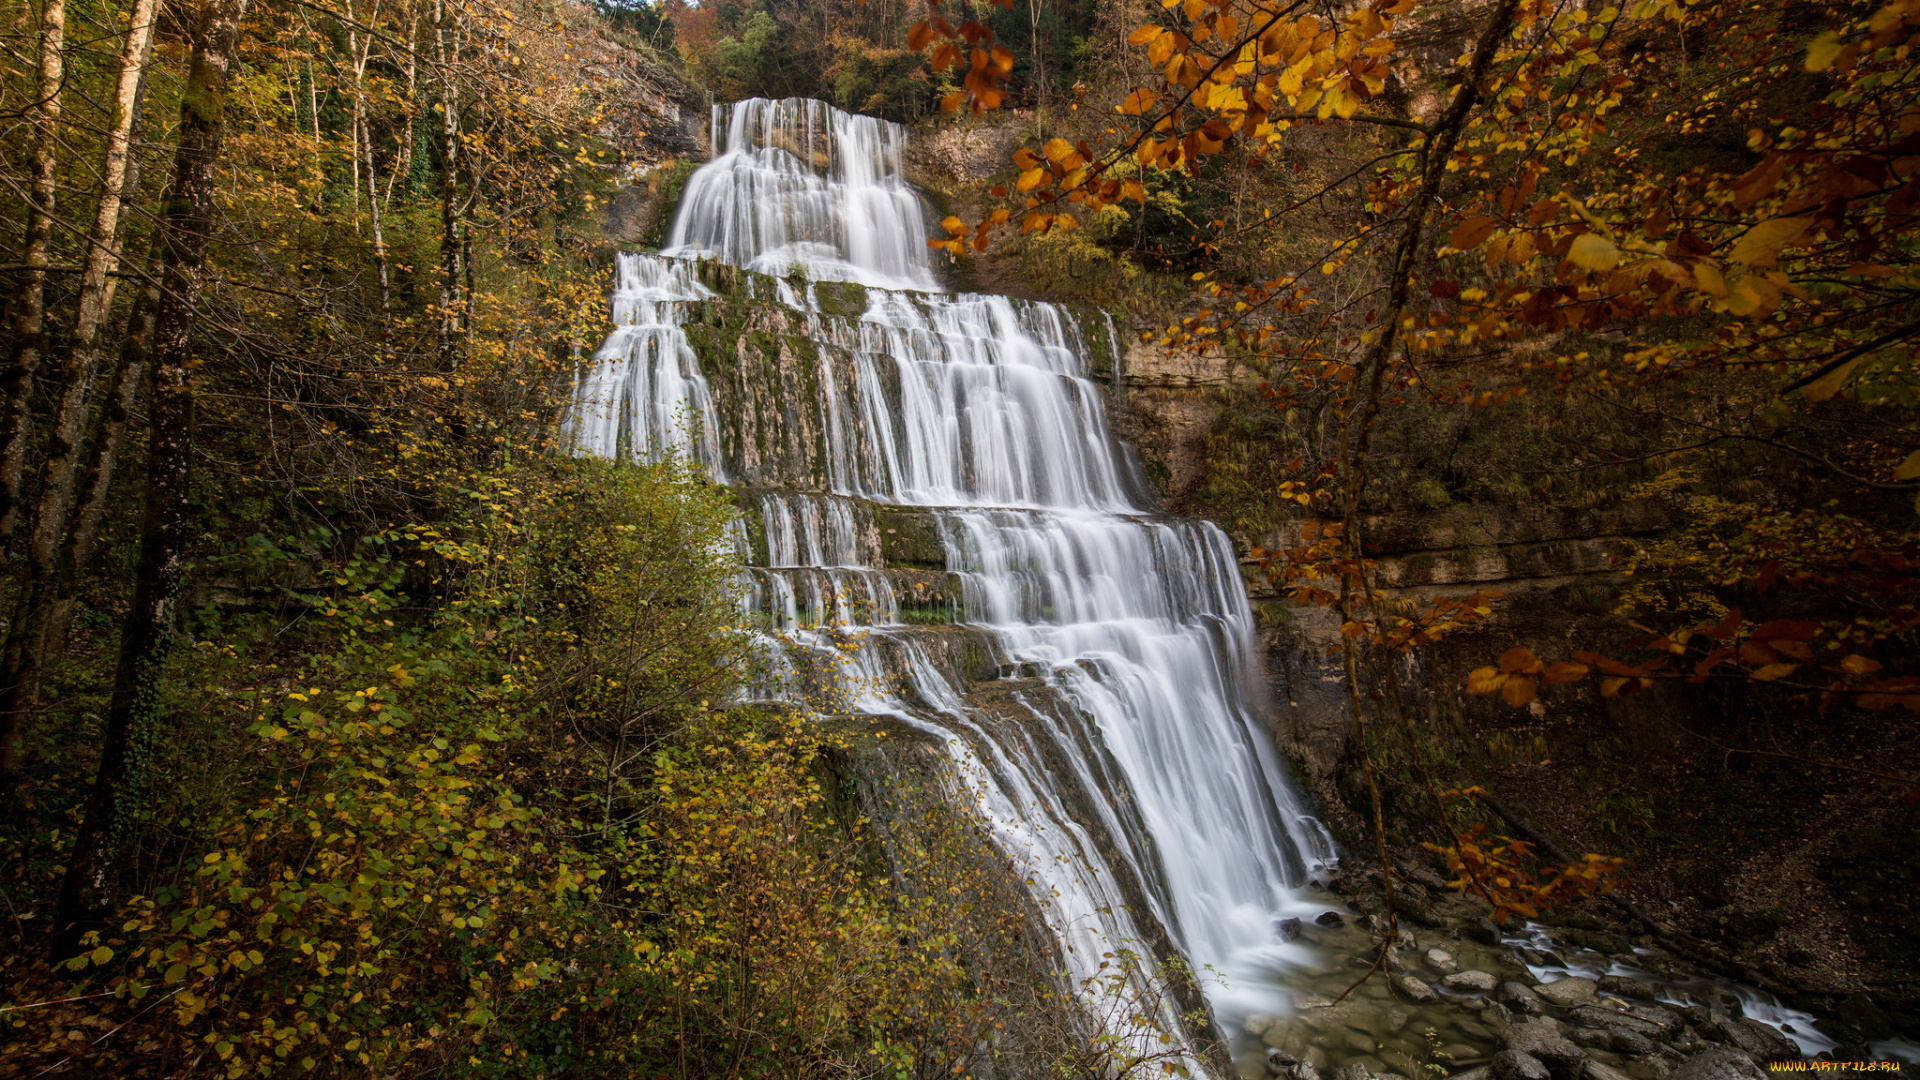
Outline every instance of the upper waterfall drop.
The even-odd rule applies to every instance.
[[[814,99],[752,99],[713,108],[713,159],[690,178],[662,254],[707,257],[779,278],[797,268],[811,280],[853,281],[885,288],[929,290],[939,288],[928,258],[927,227],[918,196],[904,180],[900,159],[905,130],[895,123],[841,111]]]

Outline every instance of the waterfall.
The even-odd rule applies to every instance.
[[[901,175],[902,128],[815,102],[754,100],[714,108],[714,158],[690,177],[665,251],[619,257],[613,332],[582,377],[567,428],[579,453],[644,455],[675,447],[745,493],[742,544],[750,553],[743,603],[771,636],[806,647],[822,625],[863,627],[866,644],[845,661],[857,677],[856,708],[899,718],[948,748],[959,795],[972,799],[1057,933],[1075,984],[1099,971],[1102,955],[1126,947],[1147,955],[1156,928],[1187,961],[1223,1024],[1253,1010],[1286,1011],[1282,985],[1305,951],[1275,935],[1275,920],[1325,910],[1300,894],[1311,873],[1333,862],[1332,842],[1293,789],[1268,730],[1251,613],[1230,543],[1214,525],[1156,514],[1128,451],[1109,432],[1099,388],[1087,377],[1089,343],[1075,319],[1055,305],[937,292],[919,200]],[[703,258],[773,276],[745,284],[807,343],[781,353],[786,385],[754,387],[746,370],[710,381],[690,340],[688,313],[713,296],[699,278]],[[880,556],[896,530],[877,519],[900,512],[923,524],[954,588],[943,609],[990,643],[1003,678],[975,684],[936,660],[904,610],[919,602]],[[855,310],[826,302],[835,282],[860,286]]]

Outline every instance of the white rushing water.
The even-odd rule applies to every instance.
[[[902,128],[812,102],[750,100],[714,110],[715,158],[691,176],[664,252],[619,257],[614,329],[582,380],[569,426],[578,451],[606,455],[686,451],[716,478],[745,486],[758,510],[746,601],[772,634],[805,647],[823,626],[867,628],[867,645],[848,658],[860,710],[897,717],[947,746],[957,779],[1055,927],[1076,984],[1099,971],[1102,955],[1124,947],[1148,955],[1153,925],[1185,956],[1221,1020],[1286,1008],[1279,983],[1303,948],[1277,939],[1276,920],[1325,910],[1299,896],[1310,874],[1334,860],[1330,839],[1293,790],[1264,721],[1251,614],[1230,543],[1213,525],[1152,514],[1130,454],[1109,432],[1080,327],[1062,308],[993,296],[936,294],[920,203],[900,175]],[[722,417],[683,327],[688,307],[711,295],[694,272],[701,257],[786,278],[757,298],[783,307],[819,346],[814,391],[779,387],[821,432],[812,492],[747,453],[723,461]],[[958,589],[959,617],[987,635],[1006,670],[1021,676],[1000,714],[983,713],[901,620],[901,596],[881,569],[871,502],[925,508]],[[870,285],[861,315],[829,314],[792,269],[809,279]]]

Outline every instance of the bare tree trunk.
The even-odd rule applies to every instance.
[[[18,767],[22,723],[35,704],[58,565],[57,554],[65,531],[98,357],[99,332],[112,303],[113,279],[109,276],[120,260],[122,199],[129,171],[131,137],[138,115],[142,87],[159,0],[136,0],[123,50],[96,211],[89,233],[79,301],[34,512],[25,568],[0,658],[0,783],[8,783]]]
[[[462,331],[460,312],[463,301],[461,216],[457,207],[461,150],[461,136],[458,109],[458,94],[452,68],[458,54],[457,38],[450,42],[445,0],[436,0],[436,58],[441,70],[441,90],[445,149],[441,185],[442,218],[441,279],[440,302],[442,311],[441,346],[443,367],[450,370],[456,365],[456,340]]]
[[[105,511],[118,454],[151,352],[155,313],[160,295],[157,285],[149,283],[136,302],[119,353],[107,398],[90,435],[88,459],[79,483],[77,508],[60,555],[54,602],[45,636],[45,650],[58,649],[65,640],[82,574],[93,553]]]
[[[145,509],[132,605],[122,628],[120,648],[99,765],[56,906],[54,948],[57,954],[72,949],[83,929],[81,923],[96,917],[112,900],[124,836],[139,805],[145,778],[145,758],[158,735],[159,679],[171,642],[171,628],[187,536],[189,477],[194,421],[190,364],[206,254],[212,231],[215,172],[222,139],[225,97],[245,0],[207,0],[202,12],[181,108],[174,178],[159,241],[161,291],[156,313],[150,378],[152,394]]]
[[[1040,0],[1028,0],[1030,19],[1030,49],[1032,58],[1035,104],[1038,111],[1044,112],[1048,101],[1046,77],[1041,57],[1040,30]]]
[[[366,115],[364,79],[373,43],[373,33],[367,33],[364,49],[358,47],[358,31],[349,30],[349,48],[354,51],[354,126],[356,144],[364,154],[374,257],[381,290],[381,306],[384,320],[391,321],[391,289],[389,269],[380,216],[381,210],[372,138]],[[368,21],[370,27],[378,18],[380,7],[376,2]],[[357,178],[360,164],[356,159],[355,172]]]
[[[33,170],[23,257],[24,271],[15,302],[13,337],[4,389],[4,413],[0,413],[0,541],[10,540],[18,517],[22,482],[30,438],[30,406],[34,375],[45,349],[45,280],[50,251],[57,176],[57,149],[64,67],[65,0],[44,0],[38,43],[39,74],[38,97],[30,113],[34,129]]]
[[[396,184],[410,184],[415,146],[414,109],[417,102],[417,74],[418,70],[417,43],[418,14],[416,8],[409,13],[406,51],[407,101],[405,135],[399,147],[399,163],[389,178],[387,198],[390,206]]]

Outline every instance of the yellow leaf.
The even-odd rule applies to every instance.
[[[1537,687],[1535,681],[1529,677],[1516,675],[1508,679],[1501,691],[1503,699],[1511,706],[1517,708],[1524,707],[1533,701],[1537,695]]]
[[[1693,269],[1694,281],[1701,291],[1717,298],[1725,298],[1728,294],[1728,289],[1723,277],[1718,268],[1710,264],[1702,262],[1694,265]]]
[[[1144,88],[1136,88],[1127,98],[1120,108],[1123,113],[1130,115],[1141,115],[1151,108],[1155,100],[1155,95]]]
[[[1758,668],[1753,673],[1753,677],[1759,681],[1771,681],[1776,680],[1792,673],[1800,665],[1791,663],[1775,663]]]
[[[1903,481],[1920,477],[1920,451],[1914,451],[1894,470],[1893,479]]]
[[[1854,371],[1866,357],[1856,357],[1822,376],[1800,390],[1809,401],[1820,402],[1828,400],[1837,394]]]
[[[1472,671],[1467,678],[1467,691],[1473,694],[1486,694],[1495,692],[1506,682],[1507,676],[1493,667],[1484,667]]]
[[[1616,266],[1620,259],[1620,251],[1610,239],[1595,233],[1585,233],[1575,238],[1568,252],[1568,259],[1580,268],[1592,271],[1607,271]]]
[[[1838,34],[1832,31],[1827,31],[1816,38],[1809,47],[1803,70],[1812,73],[1824,72],[1833,65],[1843,46]]]
[[[1024,192],[1029,191],[1040,184],[1046,175],[1046,170],[1039,168],[1035,168],[1022,173],[1018,178],[1015,186],[1018,191]]]
[[[1333,104],[1334,111],[1342,119],[1350,119],[1357,111],[1361,99],[1353,90],[1350,84],[1344,84],[1337,89]]]
[[[1074,147],[1064,139],[1054,138],[1047,142],[1043,148],[1043,152],[1048,159],[1057,163],[1064,161],[1067,157],[1075,153]]]
[[[942,227],[946,229],[949,233],[956,234],[964,233],[966,228],[964,222],[960,219],[953,216],[949,216],[942,221]]]
[[[1166,32],[1160,28],[1151,26],[1143,26],[1135,31],[1128,37],[1128,44],[1136,46],[1146,45],[1151,43]]]
[[[1799,236],[1811,223],[1811,218],[1776,218],[1756,224],[1735,245],[1730,256],[1731,261],[1757,266],[1769,267],[1777,265],[1777,254],[1781,248]]]

